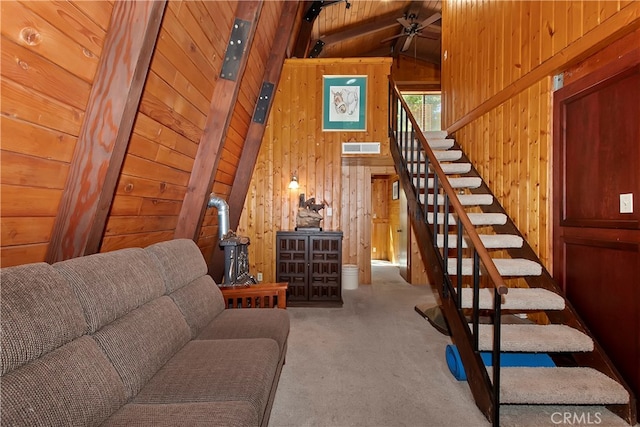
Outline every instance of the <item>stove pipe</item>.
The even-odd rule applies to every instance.
[[[229,207],[226,201],[220,197],[216,196],[214,193],[211,193],[207,206],[210,207],[215,207],[218,211],[218,217],[219,239],[222,241],[229,232],[230,225],[229,224]]]

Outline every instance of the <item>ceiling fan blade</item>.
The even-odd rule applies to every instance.
[[[380,43],[384,43],[391,40],[397,39],[397,38],[405,36],[407,34],[399,34],[394,36],[386,38],[380,41]]]
[[[410,34],[407,38],[401,50],[402,52],[407,51],[412,41],[415,34]]]
[[[432,24],[441,18],[441,14],[439,13],[435,13],[426,19],[418,26],[418,30],[419,30],[427,26]]]
[[[411,26],[411,22],[409,21],[405,18],[398,18],[397,20],[403,27],[408,28]]]

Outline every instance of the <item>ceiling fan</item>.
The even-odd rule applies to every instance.
[[[382,40],[381,43],[402,37],[407,37],[401,50],[403,52],[407,50],[415,36],[427,38],[432,38],[434,37],[422,33],[423,29],[432,24],[441,18],[441,13],[436,13],[430,16],[422,22],[417,22],[417,15],[412,13],[407,16],[406,14],[403,18],[398,18],[397,21],[402,25],[404,29],[402,33]]]

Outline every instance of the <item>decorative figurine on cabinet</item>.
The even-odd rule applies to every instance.
[[[313,197],[305,201],[305,195],[303,192],[299,197],[299,206],[296,221],[296,230],[301,229],[313,229],[321,231],[320,222],[323,218],[319,211],[325,207],[324,203],[317,204]]]

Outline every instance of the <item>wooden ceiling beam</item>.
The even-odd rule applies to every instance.
[[[166,0],[151,2],[114,2],[109,28],[81,127],[45,259],[51,263],[98,252],[133,126],[166,5]]]
[[[320,3],[319,1],[306,1],[304,4],[305,11],[296,41],[293,53],[293,57],[300,58],[305,58],[308,54],[314,22],[318,16],[321,10]]]
[[[262,1],[244,1],[238,2],[236,13],[235,23],[241,27],[248,23],[246,38],[242,44],[243,48],[240,58],[231,61],[238,61],[236,70],[231,74],[225,74],[224,66],[215,86],[204,130],[199,143],[187,189],[178,218],[174,238],[188,238],[196,241],[200,230],[220,159],[225,138],[234,109],[243,75],[254,38],[257,24],[263,4]],[[231,42],[234,32],[233,26],[224,56],[237,56],[228,54],[239,44]]]
[[[260,111],[260,115],[265,117],[264,121],[257,119],[260,99],[256,100],[253,118],[249,126],[244,145],[232,186],[227,202],[229,206],[229,221],[231,230],[237,229],[259,151],[266,128],[266,124],[282,71],[291,32],[294,26],[298,7],[300,3],[296,1],[286,1],[283,6],[275,36],[265,68],[262,87],[271,84],[273,89],[266,105],[266,111]],[[224,260],[220,246],[215,246],[209,262],[209,274],[217,280],[221,279],[224,273]]]
[[[319,39],[327,46],[337,43],[343,42],[358,37],[362,37],[377,32],[389,29],[395,27],[401,27],[400,23],[397,20],[399,17],[398,13],[393,13],[378,18],[368,23],[361,24],[322,36]]]

